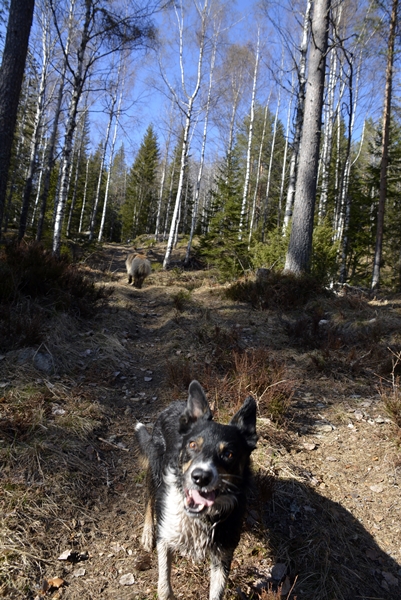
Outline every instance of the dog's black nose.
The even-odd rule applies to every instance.
[[[192,479],[196,485],[200,486],[201,487],[205,487],[210,484],[213,478],[213,474],[211,471],[202,469],[203,468],[196,468],[192,471],[191,475]]]

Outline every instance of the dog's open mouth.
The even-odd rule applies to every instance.
[[[185,507],[187,511],[194,514],[202,512],[204,509],[213,505],[216,497],[216,493],[214,490],[210,491],[204,491],[193,489],[185,490]]]

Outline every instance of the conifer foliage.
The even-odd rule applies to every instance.
[[[135,160],[128,175],[126,199],[122,210],[123,220],[123,237],[128,238],[134,238],[143,233],[153,233],[156,225],[156,220],[158,197],[158,182],[159,150],[156,136],[152,125],[149,125]]]

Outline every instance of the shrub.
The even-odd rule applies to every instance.
[[[54,256],[39,243],[24,241],[18,244],[14,242],[6,246],[0,254],[0,274],[2,282],[0,289],[0,329],[1,349],[5,351],[41,342],[48,315],[52,311],[63,311],[86,317],[94,313],[100,301],[112,294],[112,289],[101,286],[97,286],[83,275],[65,256],[59,259]]]
[[[274,309],[280,309],[284,310],[293,309],[303,306],[309,301],[319,296],[330,294],[315,277],[308,275],[297,276],[290,274],[284,274],[271,271],[264,280],[249,281],[239,281],[229,287],[225,292],[228,298],[238,301],[249,302],[253,307],[261,310]]]
[[[333,242],[333,230],[332,225],[327,219],[323,224],[319,225],[314,228],[311,264],[311,274],[318,280],[323,283],[328,283],[335,279],[338,269],[338,254],[340,246],[340,241]]]

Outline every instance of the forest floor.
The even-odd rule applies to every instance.
[[[0,357],[0,441],[3,448],[1,458],[0,595],[7,598],[41,598],[126,600],[157,598],[157,553],[146,554],[139,545],[143,520],[143,472],[135,451],[134,430],[137,419],[151,426],[162,407],[176,398],[185,399],[188,380],[195,377],[203,384],[219,420],[226,421],[243,399],[234,394],[232,404],[218,399],[217,390],[230,388],[223,366],[237,361],[237,378],[264,362],[272,377],[268,393],[253,391],[251,375],[247,388],[258,400],[258,448],[253,454],[255,481],[243,534],[233,562],[226,598],[252,599],[274,597],[265,590],[281,583],[281,596],[308,600],[399,599],[401,595],[401,455],[399,430],[389,415],[384,400],[398,394],[392,384],[394,355],[401,347],[401,298],[371,298],[354,290],[341,297],[319,298],[298,310],[256,310],[248,304],[229,300],[211,271],[155,270],[140,291],[127,284],[124,263],[128,246],[107,245],[82,263],[86,273],[114,291],[93,318],[85,321],[60,314],[50,315],[46,340],[40,347],[10,352]],[[208,597],[208,565],[195,565],[177,557],[171,578],[177,598],[196,600]],[[222,367],[219,385],[212,373],[216,362]],[[270,391],[281,388],[281,399]]]

